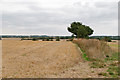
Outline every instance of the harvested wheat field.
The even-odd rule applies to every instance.
[[[80,54],[81,54],[76,45],[71,42],[63,41],[31,41],[9,40],[3,40],[2,43],[3,52],[2,57],[3,58],[2,63],[3,61],[2,68],[2,77],[5,78],[72,78],[74,77],[79,78],[98,77],[97,72],[101,71],[105,71],[102,69],[96,70],[96,72],[92,73],[93,69],[90,68],[88,64],[88,62],[86,62],[83,60],[82,59]]]
[[[0,40],[0,80],[2,77],[2,40]]]

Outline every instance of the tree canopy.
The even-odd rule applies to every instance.
[[[81,24],[83,23],[78,22],[74,22],[70,25],[71,26],[66,29],[69,29],[67,30],[73,34],[71,35],[76,35],[77,38],[83,38],[87,37],[92,34],[93,34],[94,31],[88,26]]]

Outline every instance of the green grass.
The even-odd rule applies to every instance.
[[[83,49],[79,48],[82,53],[82,57],[87,61],[91,61],[90,60],[87,56],[87,55]],[[78,44],[74,44],[78,47],[79,47]]]
[[[87,57],[87,53],[86,55],[84,52],[83,57],[86,61],[87,61],[91,60]]]
[[[82,56],[86,61],[90,61],[90,60],[85,52],[85,51],[80,48],[81,52],[82,52]]]
[[[118,60],[118,52],[117,52],[113,54],[112,55],[112,56],[105,58],[105,62],[110,61],[114,61]]]
[[[120,47],[120,45],[116,44],[109,44],[109,46],[114,47]]]
[[[112,53],[112,56],[108,58],[105,59],[105,61],[110,63],[108,67],[108,70],[107,71],[111,77],[116,77],[114,78],[118,77],[118,72],[119,74],[118,70],[119,72],[118,68],[118,64],[115,63],[115,61],[118,61],[118,53],[114,53],[113,55]]]
[[[104,74],[103,72],[99,73],[98,74],[98,75],[110,77],[115,78],[117,78],[119,73],[118,70],[119,72],[118,65],[118,64],[114,62],[117,61],[118,61],[118,53],[115,53],[110,56],[108,56],[104,59],[106,60],[101,61],[103,60],[94,59],[90,65],[91,68],[108,68],[106,72]],[[106,64],[107,64],[107,65],[106,66]]]
[[[102,73],[98,73],[98,75],[107,76],[109,75],[106,73],[100,72]]]
[[[110,75],[113,77],[119,76],[118,75],[118,66],[110,66],[107,71],[109,74]]]
[[[92,61],[92,63],[90,65],[91,68],[104,68],[106,66],[103,61],[99,60],[95,59],[97,60]]]

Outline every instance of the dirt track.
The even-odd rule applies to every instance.
[[[82,59],[80,55],[80,53],[76,45],[71,42],[67,42],[63,41],[59,42],[54,41],[50,42],[51,41],[46,42],[40,41],[28,41],[10,40],[3,40],[2,44],[3,46],[2,48],[3,52],[2,59],[3,57],[2,73],[2,77],[5,78],[51,78],[51,77],[55,78],[57,77],[62,78],[67,78],[74,77],[78,78],[93,77],[99,77],[95,74],[97,73],[91,73],[92,69],[89,67],[87,62],[85,63]],[[99,71],[101,71],[100,69]]]

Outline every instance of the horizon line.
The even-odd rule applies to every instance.
[[[0,36],[5,36],[3,35],[10,36],[44,36],[42,35],[47,36],[72,36],[70,35],[53,35],[41,34],[0,34]],[[120,35],[114,35],[102,34],[97,34],[95,35],[89,35],[92,36],[120,36]]]

